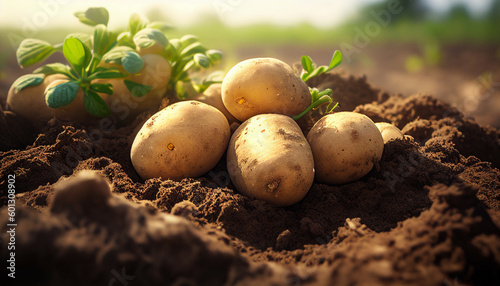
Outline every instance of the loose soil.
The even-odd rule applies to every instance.
[[[479,125],[456,109],[430,95],[420,94],[405,97],[377,90],[363,78],[340,74],[327,74],[311,80],[309,85],[332,89],[343,98],[340,110],[360,112],[377,121],[391,122],[412,137],[387,143],[380,163],[367,175],[357,182],[336,186],[315,183],[302,201],[284,209],[239,194],[232,185],[226,171],[225,158],[210,172],[201,178],[176,181],[156,179],[141,180],[130,162],[129,151],[134,135],[149,115],[144,114],[129,126],[102,129],[102,123],[75,124],[51,120],[46,127],[34,128],[9,111],[0,112],[0,174],[1,206],[7,205],[8,175],[16,175],[16,284],[22,285],[255,285],[500,285],[500,131]],[[2,231],[0,253],[4,262],[8,259],[8,209],[3,206],[0,218]],[[300,122],[305,133],[320,116],[318,111]],[[94,170],[95,174],[82,175],[84,170]]]

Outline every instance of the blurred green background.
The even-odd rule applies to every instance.
[[[442,1],[408,0],[394,1],[359,0],[350,2],[317,0],[309,2],[288,0],[250,1],[241,0],[185,1],[181,4],[170,1],[108,1],[75,1],[57,8],[57,0],[27,1],[20,0],[12,2],[0,1],[0,12],[3,20],[0,24],[0,93],[4,95],[15,78],[34,69],[21,70],[17,65],[15,57],[16,45],[27,35],[54,43],[62,42],[66,34],[78,32],[90,32],[91,28],[81,25],[71,14],[91,6],[105,6],[111,11],[110,23],[115,23],[115,30],[124,27],[132,9],[152,21],[166,21],[174,26],[166,36],[176,38],[186,34],[196,34],[206,47],[223,50],[225,57],[220,69],[226,71],[237,62],[251,57],[275,57],[291,64],[300,60],[300,55],[309,54],[317,64],[327,64],[334,51],[338,49],[344,53],[344,62],[337,71],[358,76],[366,75],[369,83],[388,92],[409,95],[420,92],[430,93],[454,105],[468,115],[473,116],[481,123],[500,127],[500,85],[500,0],[468,1]],[[36,23],[43,23],[40,14],[54,12],[59,12],[49,19],[47,25],[36,27]],[[44,3],[48,5],[38,7],[35,3]],[[61,60],[56,56],[48,60]]]

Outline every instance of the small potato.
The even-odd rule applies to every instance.
[[[198,177],[212,169],[222,157],[227,147],[230,137],[229,125],[225,117],[220,111],[213,107],[197,101],[183,101],[168,106],[155,114],[144,124],[136,136],[131,148],[131,159],[134,167],[138,174],[144,179],[160,177],[164,179],[180,180],[189,177]]]
[[[240,62],[229,71],[222,82],[222,99],[225,106],[230,113],[236,118],[242,122],[255,115],[269,113],[277,113],[292,116],[297,115],[304,111],[311,103],[311,96],[308,87],[299,77],[295,75],[292,68],[282,61],[272,58],[256,58]]]
[[[404,135],[400,129],[393,125],[389,123],[383,122],[377,122],[379,123],[375,123],[375,124],[380,131],[382,135],[384,142],[384,144],[390,141],[390,140],[399,139],[404,139]]]
[[[142,69],[139,73],[131,75],[129,78],[130,80],[140,84],[152,86],[152,91],[161,90],[166,89],[171,76],[171,68],[170,64],[167,59],[160,55],[154,54],[146,54],[141,56],[144,62],[144,65]]]
[[[34,123],[45,123],[53,117],[53,110],[46,105],[44,94],[46,87],[54,81],[57,80],[66,78],[64,75],[57,74],[46,76],[41,84],[37,86],[27,87],[21,90],[17,93],[14,92],[14,86],[11,87],[9,91],[6,103],[10,110]]]
[[[223,103],[221,96],[221,84],[212,84],[201,94],[195,97],[195,100],[208,104],[216,108],[223,113],[226,117],[229,123],[237,122],[237,120],[226,108]]]
[[[316,181],[329,184],[343,184],[355,181],[366,175],[381,158],[384,146],[382,135],[376,126],[370,118],[362,114],[350,112],[337,112],[339,113],[329,114],[317,121],[308,134],[307,138],[312,150],[314,156],[316,175]]]
[[[156,112],[161,104],[162,99],[166,91],[166,86],[162,89],[155,89],[140,97],[133,96],[124,83],[124,79],[99,79],[94,81],[97,83],[108,83],[113,85],[113,94],[106,97],[108,106],[110,107],[112,114],[123,122],[127,123],[131,122],[141,113],[145,111],[151,111]]]
[[[298,202],[306,195],[314,180],[314,165],[313,156],[309,145],[300,128],[293,119],[287,116],[278,114],[262,114],[253,117],[244,122],[234,133],[229,144],[227,155],[227,164],[230,177],[237,190],[245,195],[261,199],[277,206],[287,206]]]

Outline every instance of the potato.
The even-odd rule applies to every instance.
[[[308,134],[307,138],[313,152],[316,172],[316,181],[329,184],[343,184],[355,181],[366,175],[381,158],[384,146],[382,135],[372,120],[365,115],[351,112],[340,112],[326,115],[316,122]]]
[[[153,91],[162,90],[166,89],[166,88],[171,76],[171,67],[169,62],[162,56],[155,54],[146,54],[141,56],[144,62],[144,66],[140,72],[136,74],[130,75],[128,79],[135,82],[140,84],[152,86]]]
[[[278,114],[262,114],[253,117],[244,122],[234,133],[229,144],[227,154],[227,165],[230,178],[239,192],[245,195],[266,201],[277,206],[287,206],[298,202],[306,195],[314,180],[314,165],[313,156],[309,145],[300,128],[293,119],[287,116]]]
[[[166,86],[162,89],[155,89],[140,97],[133,96],[124,83],[124,79],[111,79],[107,80],[103,79],[94,80],[95,83],[108,83],[113,85],[113,94],[106,97],[108,106],[109,106],[113,115],[124,122],[131,122],[141,113],[148,110],[154,112],[158,111],[162,99],[166,91]]]
[[[11,87],[9,91],[6,103],[10,110],[34,123],[45,123],[53,117],[53,110],[46,105],[44,94],[46,87],[55,80],[67,78],[64,75],[56,74],[54,75],[50,75],[45,77],[43,82],[40,85],[36,86],[27,87],[21,90],[17,93],[14,92],[14,86]]]
[[[384,144],[390,141],[390,140],[399,139],[405,139],[404,135],[400,129],[393,125],[389,123],[383,122],[377,122],[379,123],[375,123],[375,124],[381,133],[384,141]]]
[[[227,110],[222,101],[221,92],[221,84],[212,84],[201,94],[195,97],[195,100],[208,104],[216,108],[223,113],[226,117],[229,123],[237,122],[237,119]]]
[[[255,115],[267,113],[275,113],[293,116],[302,113],[311,103],[311,96],[308,87],[299,77],[295,75],[292,68],[285,63],[279,60],[271,58],[256,58],[240,62],[229,71],[222,82],[222,99],[225,106],[230,113],[236,118],[242,122]]]
[[[222,157],[227,147],[230,137],[229,125],[225,117],[220,111],[213,107],[197,101],[183,101],[168,106],[155,114],[143,125],[134,140],[131,150],[131,157],[132,163],[138,174],[144,179],[159,177],[166,179],[179,180],[189,177],[198,177],[212,169]]]

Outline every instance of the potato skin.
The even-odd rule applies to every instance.
[[[227,74],[222,83],[222,99],[225,106],[232,115],[242,122],[253,116],[258,114],[273,113],[283,114],[291,116],[298,115],[308,107],[311,103],[311,96],[308,87],[299,77],[295,75],[292,68],[282,61],[272,58],[256,58],[243,61],[234,66]]]
[[[230,177],[237,190],[244,195],[261,199],[277,206],[287,206],[298,202],[306,195],[314,180],[314,164],[313,157],[310,147],[299,126],[288,116],[277,114],[262,114],[253,117],[244,122],[234,133],[229,144],[227,154],[227,164]]]
[[[43,81],[39,86],[27,87],[15,94],[13,85],[9,90],[6,103],[9,109],[33,123],[45,123],[53,117],[53,111],[46,103],[44,94],[46,87],[54,81],[67,78],[64,75],[54,74],[45,77]]]
[[[381,158],[384,146],[382,135],[371,119],[362,114],[350,112],[340,112],[326,115],[316,122],[308,134],[307,139],[314,155],[316,178],[318,182],[330,184],[343,184],[355,181],[366,175]]]
[[[155,114],[145,123],[136,136],[131,149],[131,159],[134,167],[141,178],[146,179],[160,177],[164,179],[181,180],[188,177],[198,177],[212,169],[223,156],[230,138],[230,132],[229,125],[225,117],[220,111],[213,107],[197,101],[183,101],[168,106]]]
[[[201,94],[195,97],[195,100],[208,104],[216,108],[223,113],[226,117],[230,125],[234,122],[238,122],[238,120],[227,110],[222,101],[221,92],[221,83],[217,83],[211,85]]]
[[[383,122],[377,122],[379,123],[375,123],[375,124],[381,133],[384,141],[384,144],[390,141],[390,140],[399,139],[404,139],[404,135],[400,129],[393,125],[389,123]]]

